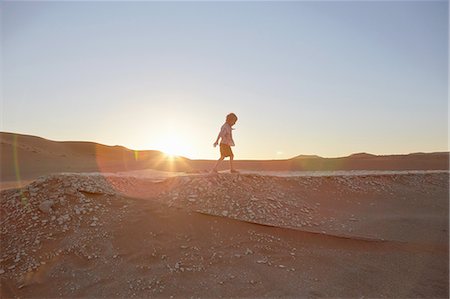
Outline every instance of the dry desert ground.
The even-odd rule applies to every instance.
[[[53,143],[49,145],[22,137],[15,141],[2,136],[2,190],[0,194],[1,247],[0,268],[1,298],[225,298],[234,297],[257,298],[305,298],[328,297],[361,298],[449,298],[449,169],[354,172],[344,168],[341,172],[286,172],[282,175],[259,170],[244,170],[239,174],[230,174],[224,171],[214,175],[197,171],[171,173],[148,170],[151,175],[140,175],[142,165],[133,169],[122,167],[121,172],[105,171],[99,166],[120,164],[114,155],[93,162],[91,154],[81,145]],[[108,158],[115,163],[101,164]],[[425,156],[413,156],[418,161]]]

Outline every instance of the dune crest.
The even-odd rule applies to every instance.
[[[0,132],[1,172],[1,182],[8,182],[23,180],[32,180],[42,175],[64,172],[99,172],[103,173],[131,171],[146,169],[152,169],[166,171],[199,172],[211,169],[215,165],[215,160],[191,160],[180,156],[176,160],[169,159],[161,152],[156,150],[136,151],[120,146],[108,146],[91,142],[53,141],[34,136]],[[441,153],[420,153],[404,155],[386,155],[380,156],[364,153],[354,154],[347,157],[331,158],[324,158],[312,155],[301,155],[291,159],[279,160],[235,160],[235,167],[244,170],[269,171],[322,171],[357,170],[449,170],[449,152]],[[226,162],[221,167],[227,167]]]

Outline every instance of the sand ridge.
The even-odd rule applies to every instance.
[[[21,187],[20,180],[28,183],[42,175],[65,172],[90,172],[111,173],[135,171],[149,169],[164,171],[178,171],[194,173],[211,169],[215,165],[215,160],[195,160],[179,157],[174,160],[157,150],[136,151],[120,146],[109,146],[92,142],[70,141],[54,141],[34,136],[12,133],[0,132],[0,156],[1,160],[0,169],[0,188]],[[439,152],[437,153],[416,153],[401,155],[373,155],[364,153],[350,155],[346,157],[328,158],[301,155],[290,159],[276,160],[240,160],[236,156],[235,165],[240,170],[267,171],[310,171],[389,170],[449,170],[449,152]],[[228,163],[222,163],[221,169],[228,167]]]
[[[245,297],[321,297],[325,296],[420,297],[448,297],[448,173],[426,173],[361,176],[302,177],[278,177],[250,174],[188,175],[156,180],[113,175],[65,174],[44,176],[24,188],[1,191],[1,245],[0,276],[2,297],[146,297],[150,296],[177,297],[195,296],[202,297],[234,296]]]

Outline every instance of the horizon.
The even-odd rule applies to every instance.
[[[300,157],[311,157],[325,159],[331,159],[348,158],[353,156],[358,155],[364,154],[371,155],[378,157],[389,156],[404,156],[418,154],[436,154],[445,153],[449,155],[450,151],[424,152],[417,152],[401,153],[396,153],[380,154],[368,152],[358,152],[350,153],[346,155],[342,156],[322,156],[314,154],[307,154],[301,153],[294,156],[288,158],[268,159],[236,159],[236,161],[253,161],[288,160]],[[117,144],[111,145],[100,143],[95,141],[81,140],[56,140],[50,139],[40,136],[25,134],[14,132],[8,132],[0,131],[0,134],[6,133],[4,134],[20,135],[28,137],[45,139],[43,140],[54,142],[63,142],[86,143],[91,143],[104,146],[111,147],[122,147],[128,150],[136,152],[143,151],[153,151],[160,152],[165,155],[170,159],[177,158],[186,158],[190,160],[217,160],[215,159],[208,159],[204,158],[192,159],[188,157],[166,153],[158,149],[144,149],[136,150],[138,149],[129,148],[123,145]]]
[[[408,2],[115,2],[7,2],[0,2],[1,26],[2,82],[0,131],[20,133],[56,141],[87,141],[111,146],[120,145],[132,150],[156,150],[194,160],[216,160],[220,155],[212,145],[228,113],[236,112],[238,119],[233,135],[236,145],[233,149],[236,160],[285,160],[301,155],[317,155],[324,158],[344,157],[357,153],[369,153],[377,155],[448,152],[448,1]]]

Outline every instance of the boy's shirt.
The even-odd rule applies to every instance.
[[[232,137],[232,130],[231,126],[227,123],[226,122],[223,126],[222,124],[221,130],[219,135],[221,138],[221,143],[226,144],[230,146],[234,146],[235,145]]]

